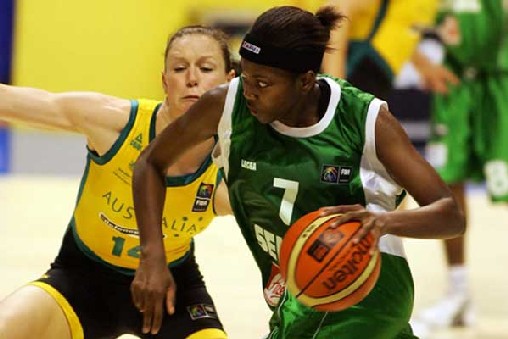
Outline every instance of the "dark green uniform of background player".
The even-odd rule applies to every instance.
[[[503,25],[506,25],[506,13],[503,13],[503,0],[473,0],[471,7],[464,6],[463,11],[452,5],[442,15],[451,15],[457,19],[459,26],[459,43],[455,45],[448,45],[445,64],[461,78],[461,84],[451,87],[449,95],[436,95],[433,109],[432,130],[429,158],[447,184],[458,183],[470,178],[487,178],[488,192],[494,201],[508,201],[508,121],[508,47]],[[505,37],[503,44],[503,32]]]
[[[330,7],[321,8],[316,15],[294,7],[274,7],[259,17],[242,43],[241,52],[242,76],[227,87],[219,87],[207,93],[191,107],[185,116],[175,122],[156,139],[135,165],[134,184],[135,208],[139,226],[150,239],[145,244],[147,250],[160,240],[157,229],[164,197],[162,188],[165,170],[186,150],[203,138],[218,135],[218,145],[213,154],[223,167],[236,219],[262,274],[265,299],[274,311],[269,338],[285,339],[374,338],[413,338],[408,322],[413,302],[412,280],[398,235],[425,238],[444,238],[459,235],[463,228],[463,219],[449,190],[429,164],[416,152],[400,125],[390,114],[382,101],[352,87],[344,81],[316,78],[330,34],[330,29],[341,17]],[[359,238],[370,231],[379,242],[383,260],[381,276],[373,291],[361,303],[342,312],[318,312],[302,305],[283,290],[278,268],[278,248],[289,225],[300,216],[324,206],[322,214],[345,213],[333,221],[334,226],[352,219],[362,222]],[[396,202],[403,186],[412,194],[422,207],[411,211],[396,211]]]
[[[508,1],[498,0],[449,0],[443,2],[440,26],[447,25],[450,29],[441,31],[452,33],[443,35],[446,46],[445,65],[460,78],[459,84],[449,86],[449,94],[435,94],[431,115],[431,138],[427,151],[427,157],[446,183],[450,185],[456,198],[465,210],[465,199],[464,182],[469,179],[478,180],[486,179],[487,193],[493,201],[508,202],[508,57],[507,22]],[[468,274],[465,263],[465,240],[463,236],[445,241],[448,270],[448,287],[444,298],[420,314],[416,320],[423,324],[438,326],[469,325],[473,323],[475,318],[468,286]]]

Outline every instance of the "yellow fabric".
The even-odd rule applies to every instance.
[[[225,332],[219,329],[211,328],[209,329],[205,329],[190,335],[185,339],[226,339],[228,338]]]
[[[416,32],[415,27],[429,27],[433,25],[438,5],[437,0],[388,0],[388,6],[386,15],[371,42],[372,46],[387,63],[395,75],[399,72],[405,62],[410,59],[420,38],[419,34]],[[376,17],[383,1],[377,0],[375,6],[371,6],[355,16],[351,21],[349,35],[350,41],[367,39],[371,31],[374,27]]]
[[[45,283],[41,282],[31,282],[30,284],[38,287],[44,290],[53,297],[58,304],[61,308],[64,313],[70,328],[71,334],[71,339],[84,339],[84,334],[82,326],[78,317],[74,311],[72,307],[68,302],[63,295],[51,286]]]
[[[151,120],[158,102],[146,100],[139,100],[139,106],[132,125],[126,136],[122,135],[110,151],[96,161],[90,155],[88,170],[82,179],[80,196],[74,212],[75,233],[78,238],[78,245],[86,252],[105,262],[120,268],[137,269],[139,261],[139,233],[135,220],[131,185],[133,165],[140,153],[149,144]],[[168,263],[173,262],[185,256],[191,247],[192,237],[207,227],[213,218],[213,197],[217,182],[218,168],[211,163],[202,174],[186,185],[167,187],[162,230]]]

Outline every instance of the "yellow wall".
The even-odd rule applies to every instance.
[[[192,14],[214,10],[226,12],[251,10],[256,14],[274,5],[296,4],[302,6],[312,2],[308,0],[295,1],[243,0],[88,0],[17,0],[16,36],[14,51],[15,55],[13,65],[13,83],[19,85],[43,88],[52,91],[83,90],[91,90],[124,97],[136,97],[161,98],[160,73],[163,63],[163,54],[168,34],[189,22],[189,18]]]

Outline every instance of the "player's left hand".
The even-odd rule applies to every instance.
[[[164,308],[164,303],[170,316],[174,313],[174,309],[176,286],[174,279],[171,272],[166,265],[166,260],[160,260],[142,257],[138,268],[135,273],[133,281],[131,284],[131,293],[134,304],[143,315],[143,320],[142,333],[145,334],[149,333],[154,334],[158,333],[162,324]]]
[[[377,250],[380,236],[383,236],[384,221],[380,217],[383,213],[376,213],[369,211],[362,205],[342,205],[338,206],[328,206],[320,208],[321,216],[326,216],[334,214],[339,214],[330,225],[332,227],[336,227],[347,222],[354,221],[358,221],[363,225],[358,234],[353,237],[353,242],[357,243],[368,234],[371,233],[374,237],[374,241],[370,249],[372,255]]]

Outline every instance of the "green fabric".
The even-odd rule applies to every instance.
[[[415,338],[408,323],[413,308],[414,290],[412,277],[406,260],[401,257],[382,254],[382,269],[376,285],[369,295],[358,304],[340,312],[317,312],[301,304],[294,298],[288,294],[272,317],[271,322],[271,333],[268,339],[328,339],[332,338],[349,339],[366,338],[370,339]]]

